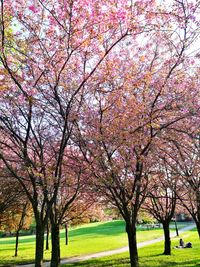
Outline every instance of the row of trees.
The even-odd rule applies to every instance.
[[[26,1],[1,0],[0,51],[0,129],[1,133],[0,144],[0,153],[1,167],[21,188],[32,206],[36,224],[36,240],[35,267],[41,267],[43,262],[44,242],[44,231],[49,219],[51,223],[52,251],[51,266],[58,266],[60,260],[59,237],[59,228],[76,200],[87,206],[88,201],[94,202],[103,196],[112,205],[117,207],[126,224],[129,243],[131,267],[138,266],[138,260],[136,238],[136,223],[139,210],[148,195],[148,189],[154,178],[158,182],[163,176],[167,183],[170,179],[179,181],[193,196],[191,189],[199,193],[198,160],[196,144],[199,122],[199,106],[198,51],[194,45],[199,35],[199,1],[174,0],[170,5],[159,4],[155,1],[104,1],[103,5],[100,1],[69,0],[66,4],[61,1],[36,1],[32,4]],[[199,195],[197,199],[191,199],[197,225],[199,224]],[[172,188],[170,194],[180,194]],[[164,161],[154,161],[157,157]]]

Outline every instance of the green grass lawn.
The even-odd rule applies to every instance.
[[[127,236],[125,232],[125,226],[123,221],[112,221],[108,222],[95,223],[89,224],[70,229],[69,234],[69,244],[67,247],[65,244],[65,234],[63,230],[61,230],[61,257],[64,258],[76,256],[98,252],[122,247],[127,245]],[[34,258],[35,236],[24,236],[20,237],[19,250],[19,257],[13,257],[14,253],[15,241],[15,237],[9,238],[0,238],[0,264],[24,263],[33,262]],[[140,227],[138,228],[137,239],[139,243],[146,240],[150,240],[161,236],[163,233],[162,229],[146,230]],[[50,260],[50,250],[45,252],[45,260]],[[184,226],[179,224],[180,228]]]
[[[139,261],[141,267],[175,267],[173,266],[180,267],[196,267],[200,266],[200,242],[196,231],[189,231],[182,234],[181,236],[186,242],[191,241],[194,247],[190,249],[177,249],[173,248],[179,243],[179,238],[172,238],[172,255],[168,256],[162,255],[163,251],[163,247],[164,243],[162,242],[147,246],[139,249]],[[69,264],[63,266],[65,267],[124,267],[130,267],[129,261],[129,257],[128,253],[119,254],[108,257],[100,258],[74,264]]]

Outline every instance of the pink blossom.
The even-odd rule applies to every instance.
[[[30,9],[33,13],[37,13],[38,12],[37,8],[33,5],[31,5],[30,7],[29,5],[29,11]]]

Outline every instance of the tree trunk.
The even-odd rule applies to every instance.
[[[43,263],[44,244],[44,233],[45,225],[44,227],[41,223],[37,223],[36,221],[36,242],[35,259],[35,267],[42,267]]]
[[[18,248],[19,234],[19,230],[17,230],[16,233],[16,238],[15,251],[15,257],[19,256],[18,255]]]
[[[49,224],[47,221],[46,232],[46,250],[49,250]]]
[[[128,237],[129,249],[130,259],[131,267],[137,267],[139,266],[138,257],[137,245],[136,236],[136,229],[135,225],[131,225],[128,223],[126,223],[126,230]]]
[[[196,221],[198,220],[195,221],[198,233],[200,239],[200,221]]]
[[[52,246],[51,263],[51,267],[58,267],[60,263],[60,239],[59,228],[59,224],[55,223],[52,223],[51,226],[51,234]]]
[[[171,255],[171,246],[170,233],[169,226],[169,222],[165,222],[161,223],[163,224],[164,235],[165,241],[164,253],[162,254],[167,255]]]
[[[24,224],[24,220],[26,215],[26,211],[28,204],[28,200],[23,207],[23,208],[20,220],[17,231],[16,232],[16,241],[15,252],[15,256],[19,255],[18,254],[18,250],[19,238],[19,233],[22,228]]]
[[[68,226],[69,225],[65,224],[65,244],[68,245]]]
[[[179,233],[176,220],[175,218],[175,223],[176,235],[179,236]]]

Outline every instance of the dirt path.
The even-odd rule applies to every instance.
[[[99,258],[112,255],[121,253],[129,251],[128,250],[128,246],[122,248],[106,251],[100,252],[92,254],[74,257],[73,257],[66,259],[61,260],[61,265],[65,264],[74,263],[82,261],[84,261],[92,259]],[[163,236],[162,237],[147,241],[141,242],[138,243],[137,246],[139,248],[152,244],[162,241],[164,239]],[[180,234],[188,230],[195,228],[195,224],[194,224],[187,226],[179,230],[179,234]],[[34,264],[27,264],[25,265],[16,265],[16,267],[34,267]],[[44,262],[44,267],[48,267],[50,266],[50,262]],[[175,237],[177,233],[173,232],[171,233],[171,237]]]

